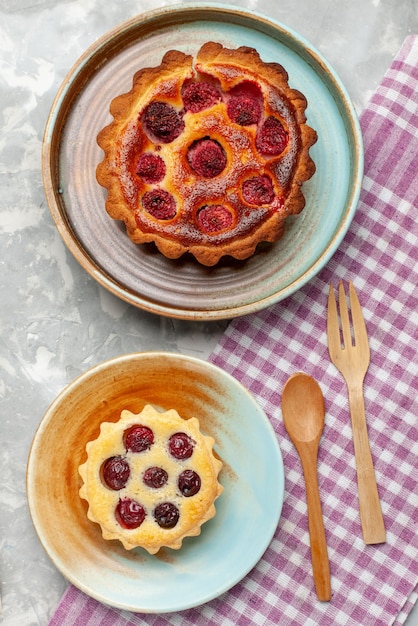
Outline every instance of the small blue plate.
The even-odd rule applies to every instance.
[[[57,568],[71,583],[90,596],[105,604],[135,612],[156,613],[179,611],[203,604],[225,592],[241,580],[257,563],[267,548],[276,530],[281,513],[284,494],[284,469],[277,438],[269,420],[246,389],[231,376],[212,364],[190,357],[170,353],[151,352],[122,356],[98,365],[80,376],[65,388],[46,412],[35,435],[29,457],[27,473],[27,493],[32,520],[42,545]],[[85,459],[85,444],[98,436],[101,421],[117,421],[123,407],[138,413],[147,402],[163,409],[175,408],[185,418],[197,416],[203,432],[216,438],[215,450],[224,464],[219,478],[225,490],[216,502],[217,515],[202,526],[201,536],[185,538],[181,550],[162,549],[153,557],[141,549],[126,551],[118,541],[104,541],[98,525],[87,519],[85,502],[78,495],[80,484],[77,468]]]

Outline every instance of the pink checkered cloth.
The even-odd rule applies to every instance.
[[[319,275],[293,296],[265,311],[232,321],[210,360],[230,373],[254,394],[273,424],[282,449],[286,478],[285,502],[275,537],[259,563],[244,580],[219,598],[195,609],[164,615],[137,615],[103,606],[70,585],[50,622],[50,626],[133,626],[143,624],[158,626],[214,626],[264,624],[328,626],[350,624],[383,626],[403,624],[418,597],[418,384],[417,369],[418,341],[418,36],[409,36],[361,117],[365,148],[365,177],[358,211],[339,250]],[[329,360],[326,336],[326,312],[328,285],[341,280],[354,280],[369,331],[372,359],[365,381],[365,398],[371,445],[387,531],[387,543],[375,546],[364,545],[359,520],[355,465],[345,382]],[[329,603],[321,603],[316,599],[311,570],[304,487],[299,459],[284,430],[281,414],[281,390],[289,375],[301,369],[318,379],[326,400],[327,416],[319,454],[319,482],[331,569],[333,597]]]

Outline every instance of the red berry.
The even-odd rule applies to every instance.
[[[172,219],[176,214],[176,203],[173,195],[166,191],[161,189],[154,189],[145,193],[142,198],[142,204],[145,210],[156,219],[166,220]]]
[[[184,128],[184,122],[181,116],[172,105],[158,101],[153,101],[145,109],[142,115],[142,122],[146,130],[158,140],[164,143],[170,143],[180,135]]]
[[[197,113],[214,105],[221,100],[222,96],[218,88],[210,82],[196,82],[195,83],[191,83],[185,87],[182,93],[184,105],[187,111],[194,113]]]
[[[119,490],[125,487],[130,475],[130,468],[128,463],[122,456],[115,456],[110,458],[109,458],[103,463],[101,472],[102,478],[108,488],[115,490]]]
[[[136,173],[145,183],[152,184],[160,182],[164,178],[166,171],[165,163],[161,157],[152,153],[143,153],[138,159],[136,165]]]
[[[201,480],[198,474],[192,470],[189,469],[182,472],[178,479],[178,485],[179,489],[183,496],[190,497],[194,495],[199,492],[201,485]]]
[[[168,475],[166,471],[162,468],[158,467],[149,467],[144,473],[143,477],[143,481],[148,487],[153,488],[160,488],[166,483],[168,479]]]
[[[142,452],[150,448],[154,441],[154,436],[153,431],[149,428],[145,426],[141,425],[135,425],[127,429],[124,433],[124,444],[127,451],[135,452],[137,453]]]
[[[221,145],[216,141],[209,138],[203,138],[192,143],[188,150],[187,157],[189,163],[191,167],[197,174],[206,178],[213,178],[221,173],[225,168],[227,161],[225,153]]]
[[[175,505],[169,502],[165,502],[158,505],[157,506],[154,511],[154,516],[159,526],[166,529],[174,528],[178,522],[179,516],[179,511]]]
[[[270,204],[273,200],[275,196],[273,185],[269,175],[260,175],[244,181],[242,188],[243,198],[247,203],[257,205]]]
[[[115,515],[117,520],[121,526],[127,529],[134,529],[139,527],[143,522],[146,516],[145,510],[141,504],[134,500],[128,498],[120,500],[116,508]]]
[[[232,121],[242,126],[246,126],[254,124],[257,124],[260,119],[262,111],[260,101],[249,96],[243,95],[233,96],[228,102],[227,111],[229,116]]]
[[[197,220],[201,229],[208,233],[214,233],[219,232],[228,228],[232,225],[233,220],[233,216],[230,210],[222,205],[207,205],[198,210],[197,216]]]
[[[277,156],[283,152],[287,145],[288,141],[288,135],[282,124],[277,118],[270,116],[264,122],[257,135],[256,141],[256,145],[259,152],[266,155]]]
[[[176,433],[171,436],[168,443],[168,448],[171,455],[175,458],[181,460],[185,459],[190,458],[193,453],[194,447],[196,442],[190,437],[185,433],[179,432],[181,433]]]

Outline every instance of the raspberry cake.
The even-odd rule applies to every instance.
[[[79,495],[88,502],[88,518],[100,525],[104,539],[119,539],[127,550],[141,546],[152,555],[162,547],[180,549],[184,537],[200,535],[202,524],[216,515],[214,500],[224,491],[217,478],[223,464],[213,453],[214,439],[201,433],[199,423],[195,417],[184,421],[174,409],[160,413],[148,404],[138,415],[126,410],[122,411],[120,419],[117,423],[101,423],[100,436],[86,445],[87,461],[78,468],[83,482]]]
[[[275,242],[282,236],[286,217],[300,212],[305,204],[302,183],[312,177],[316,169],[308,151],[317,139],[315,131],[306,124],[306,98],[300,92],[289,87],[287,72],[280,64],[263,62],[255,49],[247,47],[228,49],[217,43],[209,42],[202,46],[195,57],[173,50],[166,53],[159,67],[142,69],[134,75],[132,91],[115,98],[111,103],[112,123],[100,131],[97,140],[104,153],[104,158],[97,168],[97,181],[108,190],[106,209],[111,218],[124,221],[129,238],[136,243],[154,242],[163,255],[175,259],[189,251],[202,265],[214,266],[225,254],[243,260],[253,255],[259,242]]]

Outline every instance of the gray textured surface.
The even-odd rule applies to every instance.
[[[46,556],[32,526],[26,502],[25,485],[26,460],[33,435],[44,411],[64,385],[91,366],[110,357],[137,350],[162,349],[207,358],[225,326],[224,322],[190,322],[166,319],[139,310],[117,299],[100,287],[78,264],[66,249],[52,221],[43,192],[41,168],[42,135],[52,101],[67,71],[89,45],[108,30],[124,20],[161,5],[151,0],[125,0],[104,5],[97,0],[0,0],[0,409],[0,585],[2,600],[0,622],[6,626],[46,625],[67,584]],[[304,36],[324,54],[345,84],[359,114],[407,35],[418,30],[418,10],[416,0],[353,0],[349,3],[326,0],[282,0],[279,4],[267,0],[246,0],[230,4],[255,10],[282,22]],[[418,625],[418,611],[416,607],[408,620],[408,626]]]

